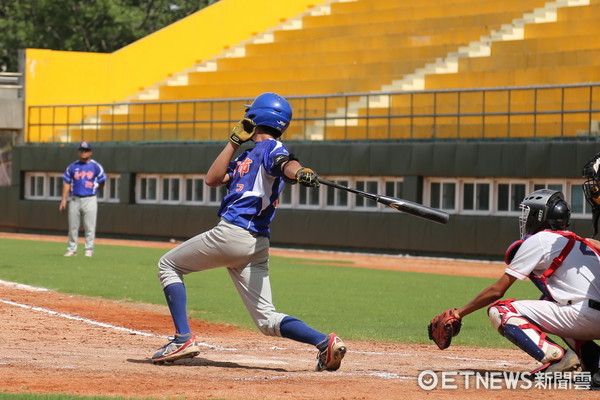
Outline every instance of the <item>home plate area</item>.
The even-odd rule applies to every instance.
[[[241,330],[230,326],[193,321],[192,329],[198,334],[202,350],[199,356],[162,365],[154,365],[149,358],[157,348],[165,344],[172,325],[166,307],[113,301],[69,295],[2,282],[0,288],[0,393],[28,393],[137,398],[238,399],[341,399],[466,398],[504,399],[513,393],[524,399],[546,396],[566,395],[570,398],[589,398],[594,392],[573,389],[561,390],[489,388],[467,388],[458,380],[457,385],[442,387],[441,383],[431,390],[422,389],[418,377],[424,370],[438,374],[445,371],[465,372],[483,374],[527,371],[536,365],[519,350],[455,347],[440,352],[433,344],[412,345],[345,340],[348,351],[340,369],[335,372],[315,372],[317,350],[312,347],[281,338],[263,336],[257,331]]]

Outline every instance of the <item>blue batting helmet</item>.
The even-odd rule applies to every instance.
[[[257,96],[251,105],[246,105],[247,109],[244,118],[249,118],[258,126],[262,125],[271,127],[282,133],[288,128],[292,118],[292,108],[285,98],[275,93],[268,92]]]

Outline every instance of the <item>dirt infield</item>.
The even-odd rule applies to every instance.
[[[312,347],[284,339],[264,336],[257,331],[246,331],[227,326],[192,321],[192,327],[202,342],[203,352],[194,359],[179,361],[172,365],[154,366],[148,358],[156,348],[164,344],[172,326],[166,307],[127,303],[75,296],[0,281],[0,393],[54,393],[91,396],[118,396],[130,398],[243,399],[401,399],[428,398],[503,399],[510,395],[525,399],[541,398],[599,398],[598,392],[577,390],[543,389],[471,388],[465,389],[463,380],[456,379],[459,389],[437,387],[430,391],[419,388],[417,377],[421,371],[475,371],[484,375],[530,370],[537,364],[519,350],[452,347],[442,352],[432,345],[408,345],[393,343],[347,342],[349,350],[340,370],[336,372],[314,372],[316,352]],[[481,263],[396,257],[338,254],[334,259],[353,261],[352,267],[373,267],[408,270],[426,269],[446,273],[497,276],[502,267],[499,263]],[[310,259],[308,252],[292,252],[273,249],[272,254]],[[331,253],[311,253],[310,257],[332,260]],[[171,247],[169,242],[157,245]]]

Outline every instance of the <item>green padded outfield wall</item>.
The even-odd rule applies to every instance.
[[[466,142],[287,142],[288,147],[299,157],[301,162],[314,168],[320,175],[387,176],[404,176],[403,197],[420,203],[423,177],[526,178],[558,178],[579,179],[583,163],[600,150],[600,144],[595,141],[572,141]],[[517,217],[451,215],[448,225],[440,225],[399,213],[386,213],[280,209],[272,227],[272,241],[274,245],[354,249],[404,253],[501,257],[507,246],[518,237]],[[93,157],[103,165],[108,173],[120,173],[120,203],[100,203],[97,230],[98,237],[131,237],[165,239],[171,238],[186,239],[217,224],[216,207],[135,204],[134,184],[137,173],[205,173],[224,143],[189,143],[185,144],[143,144],[95,145]],[[43,232],[66,235],[67,225],[66,214],[58,212],[58,201],[24,200],[23,176],[27,172],[62,172],[77,156],[76,146],[26,145],[14,149],[12,187],[0,187],[0,229],[6,231]],[[571,229],[585,236],[591,232],[591,222],[584,220],[574,220]]]

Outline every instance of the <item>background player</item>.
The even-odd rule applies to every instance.
[[[78,235],[81,222],[83,222],[85,241],[85,256],[93,257],[97,214],[97,191],[103,187],[107,178],[103,168],[99,163],[92,159],[92,148],[89,142],[82,141],[78,150],[79,159],[68,166],[63,175],[63,183],[62,198],[58,210],[63,211],[67,206],[67,201],[69,202],[68,213],[68,244],[67,251],[63,256],[76,256]]]
[[[592,238],[585,239],[595,247],[596,251],[600,251],[600,241],[593,239],[598,234],[598,221],[600,217],[600,153],[598,153],[587,162],[583,168],[582,174],[585,179],[583,186],[583,190],[586,200],[592,208],[592,226],[593,224]],[[578,345],[582,348],[581,355],[582,365],[583,369],[592,372],[592,384],[597,387],[600,386],[600,347],[593,341],[587,341]]]
[[[247,110],[244,118],[234,127],[229,141],[210,167],[206,177],[207,186],[215,187],[227,185],[228,191],[217,214],[222,218],[217,226],[188,240],[166,254],[159,261],[159,276],[176,330],[175,338],[160,349],[152,358],[154,362],[172,361],[196,356],[199,352],[195,335],[191,332],[186,311],[187,295],[183,280],[183,274],[219,267],[226,267],[234,284],[253,320],[263,334],[273,336],[280,336],[316,346],[318,351],[316,371],[338,369],[346,351],[345,345],[337,335],[318,332],[298,319],[276,311],[272,299],[268,268],[270,223],[274,219],[276,202],[285,182],[298,183],[311,187],[319,187],[316,173],[312,170],[302,166],[278,139],[288,127],[292,118],[292,108],[284,98],[274,93],[264,93],[257,97]],[[248,140],[253,140],[256,146],[243,152],[232,161],[238,146]]]
[[[600,276],[600,256],[587,241],[566,230],[570,219],[570,210],[561,192],[546,189],[542,189],[529,194],[521,204],[522,214],[520,218],[521,239],[510,246],[504,258],[508,266],[500,279],[485,289],[466,305],[454,310],[454,316],[460,319],[477,310],[489,305],[488,314],[493,326],[506,338],[543,364],[531,373],[568,371],[579,367],[583,343],[600,338],[600,283],[596,277]],[[541,300],[499,300],[516,279],[524,280],[528,277],[543,293]],[[566,341],[570,348],[566,349],[549,338],[547,334],[557,335]]]
[[[585,179],[583,185],[583,189],[586,200],[592,208],[592,215],[593,217],[592,222],[593,226],[592,239],[598,234],[598,222],[600,218],[600,153],[599,153],[591,159],[584,165],[582,174]],[[600,248],[600,242],[594,239],[594,243],[597,244],[597,248]]]

